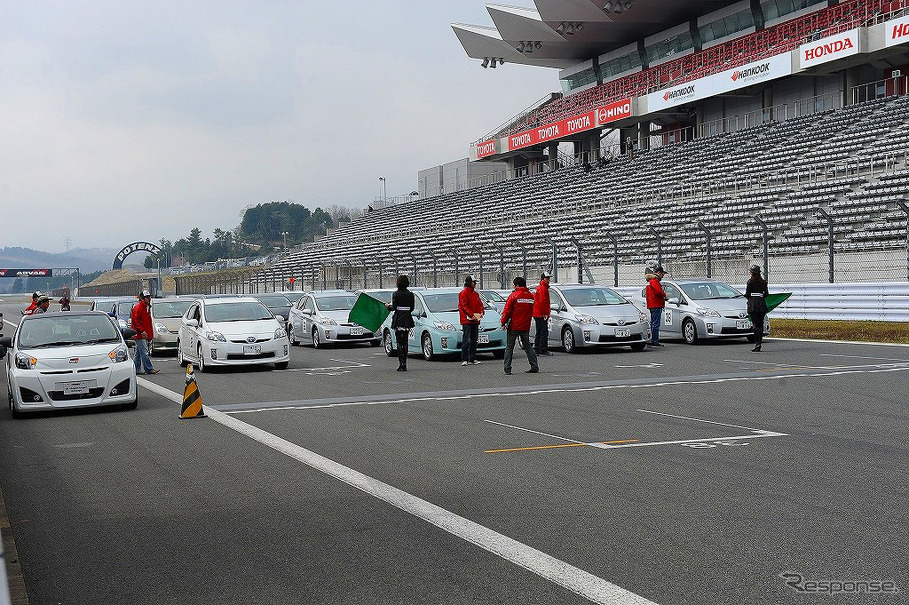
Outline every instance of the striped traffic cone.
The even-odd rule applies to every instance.
[[[186,384],[184,392],[184,397],[180,417],[181,419],[205,417],[202,406],[203,405],[193,371],[192,364],[188,364],[186,371]]]

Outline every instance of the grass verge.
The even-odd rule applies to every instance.
[[[771,317],[771,337],[800,338],[826,340],[837,340],[898,343],[909,344],[909,323],[898,322],[823,320],[777,319]]]

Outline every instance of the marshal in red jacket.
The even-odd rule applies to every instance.
[[[504,327],[510,320],[509,330],[516,332],[529,332],[533,316],[534,302],[534,297],[527,287],[516,287],[507,300],[503,309],[501,321]]]

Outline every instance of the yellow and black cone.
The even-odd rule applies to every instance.
[[[202,400],[195,379],[192,364],[188,364],[186,372],[186,383],[182,407],[180,415],[181,419],[205,417],[202,406]]]

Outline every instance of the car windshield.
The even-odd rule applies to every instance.
[[[574,288],[562,290],[562,294],[568,303],[573,306],[583,307],[626,304],[627,300],[622,297],[614,291],[610,289],[601,287],[592,288]]]
[[[256,298],[261,302],[267,306],[276,308],[281,307],[291,307],[291,302],[284,296],[273,295],[271,296],[257,296]]]
[[[703,282],[699,283],[680,284],[681,288],[687,296],[693,300],[725,299],[738,298],[743,296],[740,292],[725,283],[717,282]]]
[[[367,295],[375,299],[385,303],[391,303],[392,299],[392,295],[394,291],[390,290],[376,291],[363,292],[363,294]]]
[[[357,295],[347,295],[345,296],[336,296],[320,297],[316,299],[319,310],[324,311],[331,311],[350,310],[356,301]]]
[[[488,300],[494,302],[506,302],[506,299],[502,295],[495,291],[489,290],[483,290],[479,293],[483,296]]]
[[[458,312],[458,307],[459,297],[458,293],[442,293],[438,294],[427,294],[422,297],[426,307],[430,311],[435,313]]]
[[[117,316],[125,318],[126,317],[130,317],[132,310],[136,303],[134,300],[129,302],[121,302],[117,304]]]
[[[193,301],[162,301],[153,303],[152,308],[154,316],[158,319],[171,318],[177,318],[182,316],[185,312],[193,303]]]
[[[121,342],[120,332],[114,326],[108,316],[99,314],[60,317],[58,316],[39,316],[22,322],[17,332],[18,348],[42,348],[102,343],[107,342]]]
[[[306,292],[301,291],[296,292],[289,292],[283,295],[292,303],[297,302]]]
[[[240,301],[220,304],[207,305],[205,311],[206,318],[210,322],[228,322],[253,321],[269,319],[273,319],[272,313],[261,303],[257,301]]]

